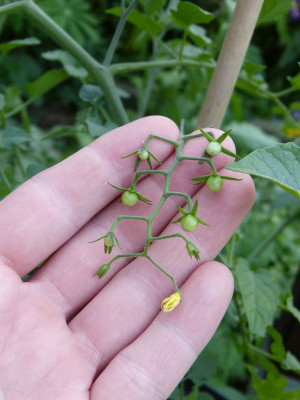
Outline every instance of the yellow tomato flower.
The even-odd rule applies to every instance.
[[[170,296],[164,299],[161,305],[161,307],[164,312],[168,312],[173,310],[181,301],[181,297],[180,292],[177,291]]]

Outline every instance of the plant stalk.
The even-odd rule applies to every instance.
[[[31,21],[35,24],[60,46],[71,54],[88,72],[90,76],[102,89],[108,105],[108,107],[115,121],[120,125],[127,124],[129,120],[123,105],[121,101],[111,72],[101,64],[96,61],[93,57],[57,24],[31,0],[23,0],[6,6],[0,7],[0,15],[3,15],[14,12],[20,12]]]
[[[243,62],[247,50],[264,0],[238,0],[229,28],[225,37],[211,81],[208,88],[198,121],[198,123],[201,127],[212,126],[219,128],[221,125],[225,114]]]

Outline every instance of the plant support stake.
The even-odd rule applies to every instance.
[[[198,121],[198,125],[203,126],[212,126],[219,128],[224,117],[247,50],[264,0],[238,0],[229,28],[225,37],[211,81],[208,88]]]

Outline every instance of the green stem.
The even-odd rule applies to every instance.
[[[190,195],[186,194],[187,193],[177,192],[165,192],[164,195],[166,198],[172,196],[179,196],[184,197],[187,202],[189,211],[190,213],[193,207],[192,201]]]
[[[30,98],[25,102],[21,104],[9,112],[4,115],[6,116],[4,117],[9,118],[13,116],[18,113],[24,109],[29,105],[37,99],[35,98]]]
[[[175,234],[166,235],[157,237],[151,237],[148,239],[151,243],[152,242],[165,239],[173,238],[177,237],[182,238],[185,242],[186,243],[190,242],[185,236],[179,233],[175,233]]]
[[[184,45],[185,47],[186,40],[188,33],[188,28],[186,28],[184,32],[184,34],[182,39],[180,48],[179,53],[179,60],[181,60],[183,55]]]
[[[1,167],[0,165],[0,173],[4,182],[6,186],[9,190],[10,191],[12,190],[12,186],[6,175],[4,171]]]
[[[290,94],[294,92],[300,90],[296,87],[289,87],[291,88],[284,89],[278,92],[273,93],[274,95],[274,96],[278,97],[282,97]]]
[[[159,68],[168,68],[180,66],[188,66],[201,67],[211,69],[215,68],[215,64],[204,62],[186,59],[179,60],[175,59],[170,60],[159,60],[151,61],[135,62],[119,63],[113,64],[107,68],[114,74],[121,73],[127,73],[132,71],[136,71],[148,69]]]
[[[247,343],[247,347],[252,351],[264,357],[273,361],[278,361],[276,357],[269,353],[263,350],[262,349],[255,346],[250,343]]]
[[[0,110],[1,126],[1,127],[3,130],[6,126],[6,117],[3,111],[4,110]]]
[[[13,151],[18,165],[21,172],[23,178],[25,179],[27,176],[26,177],[26,172],[23,166],[22,159],[21,161],[21,156],[18,148],[14,147]]]
[[[117,224],[122,220],[126,219],[131,220],[142,220],[147,222],[149,218],[140,216],[134,216],[120,215],[122,216],[118,216],[113,223],[110,229],[111,232],[114,232],[115,229]]]
[[[300,214],[300,209],[298,208],[293,212],[285,219],[282,222],[274,231],[261,242],[259,246],[254,249],[254,250],[247,258],[249,262],[253,262],[266,248],[270,243],[272,243],[275,238],[288,224],[296,219]]]
[[[171,144],[176,147],[178,146],[178,142],[165,138],[152,134],[147,138],[147,139],[144,144],[145,148],[147,146],[150,141],[150,140],[154,139],[154,138]]]
[[[211,159],[204,157],[192,157],[182,156],[181,158],[180,156],[180,161],[188,160],[193,161],[199,161],[208,163],[211,168],[212,172],[217,172],[215,167]]]
[[[110,44],[104,60],[103,63],[104,66],[109,66],[111,62],[115,52],[118,43],[121,35],[125,26],[126,22],[128,16],[132,10],[137,4],[140,0],[133,0],[125,12],[122,12],[122,15],[119,21],[116,29]],[[124,4],[123,3],[122,6],[122,10],[124,6]]]
[[[23,1],[18,1],[11,4],[5,5],[1,7],[0,8],[0,14],[1,16],[6,15],[13,12],[19,12],[23,11],[24,6],[26,6],[27,2],[27,0],[21,0]]]
[[[53,40],[60,46],[71,54],[88,72],[91,77],[102,89],[111,113],[116,122],[121,125],[126,124],[129,120],[119,96],[115,83],[111,74],[104,66],[99,63],[86,51],[69,35],[45,13],[31,0],[24,0],[0,8],[0,15],[2,15],[17,11],[22,13],[22,14],[35,24]]]
[[[165,176],[167,175],[167,171],[161,170],[147,170],[143,171],[139,171],[137,172],[133,181],[131,185],[131,186],[134,190],[136,186],[138,180],[141,175],[156,174],[164,175]]]
[[[148,256],[145,256],[150,262],[171,280],[173,284],[175,291],[176,291],[180,292],[175,281],[173,277],[169,274],[154,261],[151,257],[147,255]]]

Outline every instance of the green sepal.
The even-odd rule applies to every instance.
[[[192,215],[196,216],[198,209],[198,200],[196,200],[192,209],[191,212]]]
[[[105,264],[103,265],[102,265],[94,275],[94,276],[98,276],[100,280],[109,270],[110,268],[110,265],[109,264]]]
[[[243,180],[244,179],[240,179],[227,176],[219,175],[222,179],[228,180],[239,181]]]
[[[103,239],[108,235],[105,235],[93,241],[87,242],[90,243],[94,243]]]
[[[147,150],[150,156],[157,162],[161,165],[162,165],[162,162],[161,162],[155,157],[153,153],[148,150]]]
[[[137,170],[137,169],[139,166],[142,160],[138,157],[137,157],[135,166],[134,171],[135,173]]]
[[[225,148],[222,146],[222,151],[223,153],[238,159],[240,158],[238,155]]]
[[[177,204],[177,209],[184,215],[190,214],[189,213],[189,212],[185,210],[178,205]]]
[[[210,225],[208,224],[204,221],[198,217],[196,216],[195,216],[198,222],[203,225],[208,226]]]
[[[193,184],[195,185],[198,185],[206,183],[207,179],[212,175],[206,175],[199,177],[191,178],[192,181],[196,181],[198,182]]]
[[[106,255],[106,253],[110,254],[112,250],[113,246],[107,246],[105,243],[104,246],[104,251]]]
[[[200,252],[199,250],[195,244],[191,242],[187,242],[186,245],[186,249],[188,253],[188,254],[192,259],[193,255],[198,262],[200,258],[199,254]]]
[[[147,162],[148,164],[150,169],[153,170],[153,167],[151,162],[150,157],[147,158]],[[147,151],[149,152],[148,149]]]
[[[215,141],[215,138],[212,132],[206,132],[202,129],[199,126],[199,129],[203,135],[207,140],[209,142]]]
[[[131,191],[134,192],[138,197],[138,199],[145,203],[149,205],[152,205],[152,201],[143,196],[137,192],[135,191]]]
[[[138,150],[137,150],[133,152],[128,155],[121,157],[122,158],[127,158],[133,155],[138,153]]]
[[[124,192],[128,190],[128,189],[123,188],[116,186],[112,184],[107,181],[109,185],[118,190]]]
[[[184,217],[181,217],[176,220],[171,222],[173,224],[181,222],[181,219]]]
[[[192,181],[198,181],[193,185],[200,185],[206,183],[207,180],[211,177],[215,177],[219,176],[223,179],[228,180],[241,181],[242,179],[235,178],[227,176],[219,175],[213,171],[211,175],[204,175],[201,177],[191,178]]]
[[[231,129],[227,131],[222,134],[216,141],[221,144],[229,135],[231,133],[232,129]]]

